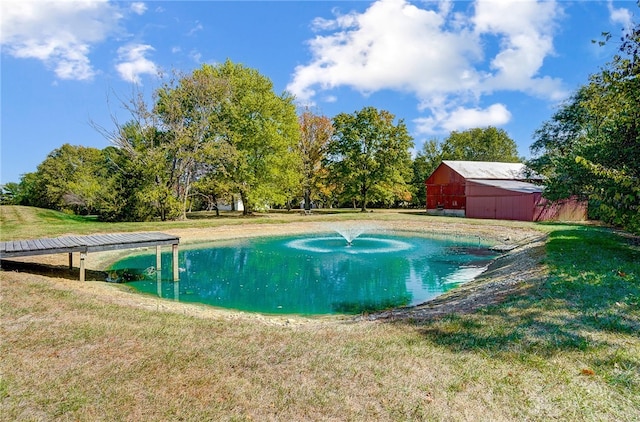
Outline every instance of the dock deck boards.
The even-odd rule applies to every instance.
[[[80,278],[84,281],[84,257],[87,253],[123,249],[129,249],[147,247],[158,247],[166,245],[172,245],[174,250],[174,279],[177,278],[177,248],[180,237],[158,232],[147,232],[145,233],[118,233],[81,236],[64,236],[60,237],[6,241],[0,242],[0,259],[29,256],[67,253],[81,253],[81,271]]]

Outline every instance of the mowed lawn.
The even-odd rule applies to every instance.
[[[216,420],[298,421],[309,420],[356,421],[518,421],[522,420],[611,421],[640,421],[640,243],[637,237],[592,225],[531,225],[548,234],[545,261],[549,274],[544,280],[533,280],[503,303],[468,314],[418,322],[407,320],[355,322],[348,318],[273,318],[232,312],[204,313],[199,317],[156,299],[156,307],[131,306],[136,297],[123,286],[92,282],[96,289],[78,288],[76,280],[43,276],[34,271],[0,271],[2,328],[0,398],[2,420],[145,421],[191,421]],[[186,222],[109,224],[47,211],[20,207],[2,207],[2,239],[24,237],[25,232],[47,237],[60,234],[148,230],[242,224],[248,221],[243,217],[205,218]],[[256,216],[250,222],[284,223],[304,217]],[[326,219],[363,218],[356,214],[345,213],[312,217]],[[128,299],[122,303],[97,293],[111,290]],[[416,218],[400,213],[379,218]]]

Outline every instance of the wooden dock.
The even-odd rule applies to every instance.
[[[80,253],[80,281],[85,281],[85,261],[87,253],[114,250],[152,247],[156,247],[156,272],[161,271],[161,246],[172,245],[173,261],[173,278],[175,282],[179,279],[178,262],[178,251],[179,237],[157,232],[148,232],[146,233],[121,233],[79,236],[66,236],[51,238],[8,241],[0,242],[0,259],[28,256],[64,253],[69,253],[69,268],[73,267],[73,253]]]

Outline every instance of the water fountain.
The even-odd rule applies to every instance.
[[[358,224],[349,224],[345,223],[339,225],[335,224],[331,225],[332,229],[341,236],[343,237],[347,244],[347,246],[352,246],[354,240],[361,235],[367,231],[371,231],[374,227],[370,225]]]
[[[368,235],[364,236],[377,230],[376,226],[368,224],[348,223],[334,224],[327,226],[327,229],[336,233],[339,237],[334,236],[304,237],[287,242],[287,246],[290,248],[308,252],[319,253],[333,253],[353,255],[360,254],[368,254],[396,252],[413,248],[410,243],[400,239],[394,239],[387,237]]]

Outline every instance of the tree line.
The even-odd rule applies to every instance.
[[[425,204],[424,181],[442,159],[517,161],[516,144],[503,130],[492,127],[451,134],[444,142],[430,140],[414,160],[411,153],[414,143],[404,122],[387,111],[369,107],[350,113],[340,113],[331,119],[307,109],[297,111],[289,93],[275,94],[271,81],[255,70],[228,61],[217,66],[205,65],[189,74],[171,75],[154,93],[150,105],[137,95],[123,105],[132,117],[121,125],[114,117],[112,129],[94,125],[112,145],[102,149],[65,144],[50,153],[34,172],[23,175],[19,183],[3,185],[3,202],[28,205],[94,215],[106,221],[139,221],[157,218],[162,220],[186,218],[188,211],[207,210],[218,211],[218,204],[241,200],[245,213],[276,208],[357,207],[366,212],[368,206],[385,207],[398,206],[421,207]]]
[[[245,212],[283,207],[335,207],[400,206],[423,207],[425,203],[424,181],[442,160],[496,161],[513,162],[524,160],[517,156],[516,146],[504,130],[491,127],[452,132],[444,141],[430,140],[412,157],[413,142],[403,121],[387,111],[368,107],[350,114],[342,112],[331,119],[306,109],[298,114],[290,94],[274,94],[272,82],[255,70],[228,61],[217,66],[205,65],[188,75],[173,75],[155,91],[150,105],[138,96],[125,105],[132,118],[121,126],[114,118],[114,128],[97,127],[113,144],[103,150],[65,144],[48,155],[35,172],[23,175],[20,182],[2,185],[2,202],[44,207],[96,215],[105,220],[118,221],[185,218],[189,210],[215,210],[218,203],[241,198]],[[618,49],[611,61],[587,80],[535,133],[528,166],[546,178],[544,195],[551,200],[576,197],[589,201],[590,217],[640,233],[640,25],[635,25],[618,38]],[[604,34],[600,45],[615,41],[609,32]]]

